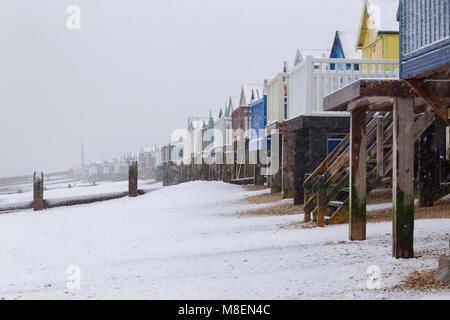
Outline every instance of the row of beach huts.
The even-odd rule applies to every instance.
[[[166,186],[196,180],[218,180],[238,184],[268,185],[273,192],[281,192],[285,198],[293,198],[296,205],[303,205],[306,222],[312,221],[320,227],[330,224],[350,223],[350,240],[366,240],[366,203],[367,193],[378,188],[393,188],[393,256],[399,258],[413,258],[414,198],[418,197],[420,206],[432,206],[436,201],[449,193],[448,183],[450,179],[448,166],[449,134],[448,130],[450,86],[450,7],[448,0],[364,0],[364,9],[354,31],[337,31],[330,48],[312,50],[298,49],[293,61],[281,63],[280,73],[273,78],[257,84],[242,84],[240,95],[228,97],[223,108],[202,116],[188,118],[186,129],[174,131],[169,143],[148,152],[151,174]]]
[[[204,159],[215,154],[237,151],[237,141],[246,140],[246,153],[252,153],[263,150],[270,154],[272,130],[276,129],[280,131],[279,139],[280,165],[283,154],[287,163],[294,154],[294,141],[297,134],[302,136],[302,146],[310,145],[308,152],[300,162],[303,166],[298,183],[301,187],[304,174],[312,172],[339,143],[348,134],[350,125],[348,112],[324,112],[323,98],[330,93],[335,91],[360,78],[390,78],[397,79],[399,75],[399,29],[396,17],[398,0],[366,1],[358,31],[336,31],[334,39],[329,48],[319,49],[298,49],[292,62],[280,62],[280,72],[272,79],[263,81],[259,84],[243,84],[239,95],[227,97],[224,107],[203,116],[188,118],[186,132],[180,137],[175,133],[171,142],[154,150],[155,166],[161,170],[165,163],[179,167],[199,157]],[[281,191],[288,198],[294,198],[294,184],[292,172],[281,171],[277,179],[271,179],[274,191]],[[254,167],[235,165],[230,172],[222,173],[230,182],[240,180],[249,184],[254,176]],[[169,177],[168,184],[179,182],[177,177]],[[297,203],[303,202],[303,192],[299,192]],[[210,174],[216,176],[212,169],[206,176]]]

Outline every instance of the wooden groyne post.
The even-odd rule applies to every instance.
[[[129,164],[129,185],[128,196],[131,197],[137,197],[138,195],[138,162],[136,161],[131,161]]]
[[[327,211],[327,195],[326,178],[323,174],[319,178],[318,185],[318,189],[317,210],[317,223],[318,227],[324,227],[325,225],[325,218]]]
[[[366,240],[366,193],[367,191],[366,182],[367,152],[366,117],[366,110],[362,108],[351,111],[350,149],[350,207],[349,214],[350,240]]]
[[[414,114],[413,110],[414,104],[414,99],[410,99],[396,98],[394,104],[393,155],[393,256],[396,258],[414,258],[413,244],[414,222],[414,123]]]
[[[33,210],[36,211],[42,211],[44,208],[44,177],[43,172],[34,172],[33,181]]]

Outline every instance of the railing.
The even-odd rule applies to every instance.
[[[344,87],[357,79],[368,78],[398,78],[399,60],[393,60],[348,59],[317,59],[309,56],[300,65],[291,72],[290,87],[290,103],[289,118],[291,119],[300,115],[310,115],[323,112],[323,98],[328,95]]]

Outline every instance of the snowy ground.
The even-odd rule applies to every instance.
[[[304,219],[302,215],[269,217],[240,217],[237,212],[262,207],[235,202],[241,198],[267,191],[249,192],[240,187],[217,182],[193,182],[162,189],[135,199],[122,199],[82,206],[52,209],[39,213],[28,211],[0,215],[0,299],[26,299],[30,298],[55,299],[250,299],[389,299],[397,298],[450,299],[450,292],[421,293],[417,292],[393,292],[389,289],[413,271],[437,268],[437,255],[447,252],[450,227],[450,219],[416,221],[415,243],[417,259],[399,260],[391,258],[391,223],[368,224],[368,241],[352,243],[348,241],[348,225],[328,227],[321,229],[288,229],[279,227]],[[377,265],[382,271],[382,290],[366,289],[367,267]],[[69,265],[78,265],[81,270],[81,289],[66,290],[67,276],[66,270]]]

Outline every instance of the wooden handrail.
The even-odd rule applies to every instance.
[[[349,150],[344,148],[348,142],[349,135],[347,135],[336,149],[328,156],[313,173],[322,177],[327,177],[326,185],[337,184],[334,188],[328,192],[327,203],[332,200],[337,196],[336,192],[348,183],[344,179],[348,179],[348,173],[341,170],[343,167],[348,166],[349,154]],[[305,180],[305,188],[310,196],[308,202],[305,198],[305,210],[312,212],[317,209],[317,188],[314,177],[312,175]],[[415,133],[415,139],[416,141],[436,118],[436,115],[432,112],[427,112],[421,115],[416,116],[414,129]],[[376,112],[368,125],[367,143],[372,144],[367,153],[367,161],[371,160],[376,154],[375,152],[377,143],[376,138],[376,118],[380,115]],[[383,131],[385,136],[383,140],[385,145],[392,139],[393,133],[392,113],[387,113],[383,118],[391,121],[384,121]],[[393,150],[391,148],[384,157],[385,169],[383,176],[386,176],[392,169],[392,162]],[[368,191],[373,190],[379,178],[377,175],[377,166],[370,172],[368,172],[368,179],[372,181],[368,186]],[[331,160],[335,160],[330,164]]]
[[[346,135],[342,141],[340,143],[325,159],[314,171],[305,182],[305,184],[309,183],[312,180],[321,172],[329,161],[337,154],[338,150],[339,150],[344,147],[349,143],[349,140],[350,136]]]
[[[341,142],[325,159],[314,171],[310,176],[304,183],[306,185],[316,178],[323,170],[329,162],[331,162],[334,157],[335,157],[338,152],[339,154],[338,158],[334,160],[333,161],[333,165],[337,160],[338,159],[340,159],[341,153],[341,152],[345,150],[345,146],[350,142],[350,134],[347,134]],[[367,131],[368,131],[370,135],[376,127],[376,120],[377,116],[381,113],[378,112],[374,114],[374,115],[367,125]]]

